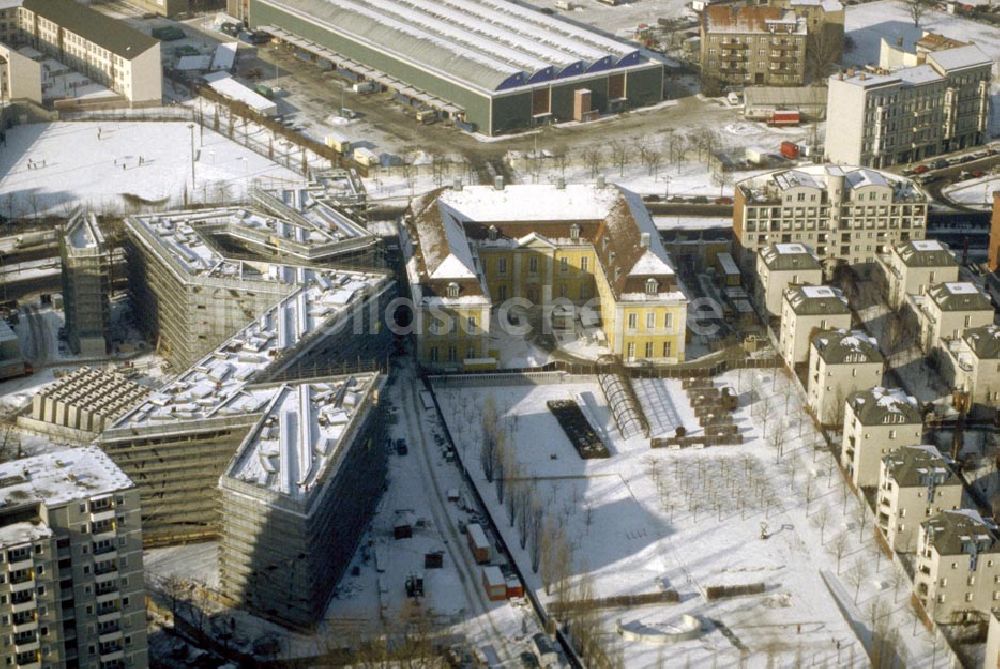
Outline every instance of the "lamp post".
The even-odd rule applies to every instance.
[[[190,155],[191,177],[191,188],[193,193],[195,189],[195,159],[194,136],[194,125],[190,122],[187,126],[190,134]]]

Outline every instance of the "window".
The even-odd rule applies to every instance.
[[[646,315],[646,326],[647,330],[651,330],[655,329],[655,324],[656,316],[655,312],[648,312]]]
[[[645,358],[652,358],[654,354],[654,347],[653,342],[647,342],[645,345]]]
[[[589,263],[589,258],[585,256],[580,259],[580,267],[581,271],[588,271]]]
[[[533,255],[529,257],[529,272],[537,273],[538,269],[538,261],[537,256]]]
[[[654,279],[651,278],[646,281],[645,288],[647,294],[656,294],[658,291],[658,282]]]
[[[447,287],[447,297],[455,298],[459,296],[459,285],[455,282],[450,282]]]
[[[672,313],[665,313],[664,322],[664,327],[668,332],[672,331],[673,326],[673,322]]]
[[[506,274],[507,270],[507,258],[499,258],[497,262],[497,270],[498,274]]]
[[[560,259],[560,272],[564,273],[568,271],[568,257],[562,256]]]
[[[469,316],[465,318],[465,323],[468,327],[470,332],[476,332],[476,316]]]
[[[570,226],[570,238],[573,240],[578,240],[580,236],[580,225],[575,223]]]
[[[438,347],[436,346],[431,346],[431,362],[437,362],[438,356]]]
[[[895,439],[897,435],[897,431],[895,430],[890,430],[889,433],[889,439]]]
[[[629,313],[628,316],[628,328],[633,329],[637,328],[638,315],[635,313]]]
[[[635,346],[634,342],[629,342],[627,345],[627,358],[632,359],[635,357]]]
[[[672,351],[672,345],[669,341],[663,343],[662,350],[662,357],[671,357]]]

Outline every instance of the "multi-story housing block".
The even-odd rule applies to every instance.
[[[919,342],[922,349],[927,354],[948,347],[951,341],[957,340],[965,329],[981,327],[993,323],[995,313],[990,298],[973,283],[957,281],[939,283],[929,287],[925,295],[907,295],[907,300],[917,319],[919,326]]]
[[[841,454],[841,465],[850,473],[853,484],[858,488],[876,486],[879,481],[880,462],[887,453],[900,446],[922,443],[923,438],[922,415],[916,399],[905,394],[902,390],[877,386],[848,395],[845,405]]]
[[[939,351],[942,373],[952,388],[969,393],[971,404],[992,407],[1000,405],[1000,327],[991,324],[983,326],[964,329],[959,338],[948,341]]]
[[[759,252],[757,262],[758,296],[762,295],[762,300],[767,313],[774,316],[780,315],[784,290],[790,286],[803,285],[820,285],[823,281],[823,271],[821,262],[808,247],[802,244],[779,244],[770,245]]]
[[[874,72],[852,70],[831,76],[829,80],[826,137],[826,157],[833,162],[878,167],[910,162],[984,143],[989,138],[990,94],[992,59],[975,45],[969,45],[918,55],[919,64],[890,71],[881,68]]]
[[[788,287],[783,291],[779,340],[780,352],[786,364],[792,367],[796,364],[808,361],[811,340],[815,332],[821,330],[850,328],[852,319],[851,313],[846,299],[839,289],[828,286],[801,285]]]
[[[887,253],[878,257],[878,262],[885,278],[890,308],[897,308],[905,303],[906,294],[924,295],[930,286],[942,282],[953,282],[959,279],[959,262],[945,243],[935,239],[909,240],[901,245],[890,246]]]
[[[754,255],[774,243],[799,243],[808,245],[823,262],[828,273],[838,262],[853,265],[871,263],[893,245],[925,237],[927,212],[927,196],[909,179],[876,170],[826,164],[805,166],[763,174],[738,182],[735,189],[733,226],[738,262],[745,271],[753,271]]]
[[[952,624],[973,620],[985,620],[1000,598],[1000,549],[998,545],[995,526],[982,518],[974,509],[960,509],[940,512],[920,524],[915,562],[914,591],[930,617],[938,623]]]
[[[20,0],[17,15],[17,40],[26,40],[34,47],[49,54],[97,82],[117,92],[131,105],[159,105],[162,97],[162,81],[161,58],[159,41],[133,28],[124,22],[113,19],[87,6],[72,0]]]
[[[421,363],[428,367],[455,368],[496,364],[487,348],[491,320],[514,307],[542,311],[545,320],[555,311],[564,310],[598,322],[610,352],[627,361],[643,359],[678,361],[684,359],[687,299],[646,208],[637,195],[614,186],[564,185],[498,186],[469,186],[435,191],[415,201],[407,225],[409,240],[407,271],[415,309],[414,317]]]
[[[69,221],[64,234],[60,239],[60,246],[62,265],[62,280],[67,339],[70,349],[75,353],[90,357],[105,356],[112,348],[110,300],[111,284],[112,249],[107,244],[94,214],[78,214]]]
[[[818,331],[811,340],[807,385],[808,406],[818,421],[825,425],[836,425],[843,421],[846,399],[856,391],[881,384],[884,370],[884,359],[879,351],[875,340],[860,330],[839,329]]]
[[[881,459],[876,511],[878,523],[891,549],[903,553],[913,553],[916,549],[919,524],[930,517],[942,511],[962,509],[963,486],[961,481],[936,447],[927,445],[907,445],[892,450]]]
[[[0,465],[0,567],[4,575],[0,588],[0,634],[5,666],[28,668],[80,668],[148,667],[139,495],[131,481],[97,448],[64,449]]]
[[[280,386],[271,396],[219,481],[222,505],[222,525],[219,556],[221,592],[260,615],[294,627],[310,627],[323,617],[331,592],[349,564],[381,494],[386,474],[385,417],[380,400],[384,377],[378,374],[361,374],[350,376],[312,379],[307,383]]]
[[[805,82],[807,41],[809,31],[806,19],[799,16],[796,11],[769,6],[709,5],[702,13],[701,34],[701,63],[703,79],[733,85],[800,85]]]

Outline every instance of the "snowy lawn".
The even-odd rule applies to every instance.
[[[186,123],[85,123],[56,122],[15,127],[7,131],[5,151],[0,152],[0,207],[5,215],[28,216],[47,213],[62,214],[77,206],[94,207],[103,210],[129,211],[128,195],[146,202],[174,207],[182,205],[185,191],[191,191],[191,135]],[[189,197],[198,201],[241,196],[254,178],[300,179],[296,174],[210,130],[195,128],[195,188]]]
[[[835,464],[802,409],[788,378],[768,372],[727,373],[715,381],[738,389],[741,404],[734,418],[745,440],[744,445],[682,451],[650,450],[643,439],[622,440],[598,385],[583,378],[549,385],[482,388],[437,388],[437,395],[462,457],[533,588],[550,604],[557,594],[547,596],[541,573],[531,572],[531,541],[521,550],[519,523],[508,523],[508,509],[498,502],[494,485],[486,481],[480,462],[480,417],[489,397],[496,403],[499,427],[516,461],[516,475],[528,482],[534,503],[544,510],[545,534],[565,537],[571,564],[567,592],[592,592],[595,597],[655,593],[664,587],[677,590],[680,602],[601,610],[603,642],[630,667],[653,667],[665,657],[697,667],[712,662],[736,666],[745,647],[751,666],[819,664],[830,666],[864,666],[868,659],[855,631],[874,628],[898,630],[900,654],[906,666],[930,666],[931,637],[913,622],[908,603],[908,582],[875,550],[870,517],[843,485]],[[546,406],[546,400],[575,398],[582,395],[598,431],[610,435],[611,459],[581,461]],[[686,395],[675,381],[651,380],[639,392],[656,430],[665,431],[678,424],[696,427]],[[627,629],[663,632],[678,625],[682,614],[696,615],[702,622],[703,636],[668,647],[623,640],[613,632],[619,618]],[[710,586],[764,583],[764,594],[707,602],[703,593]]]

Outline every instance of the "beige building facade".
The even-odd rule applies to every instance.
[[[974,405],[993,407],[1000,405],[1000,327],[992,324],[984,326],[967,328],[963,331],[958,339],[949,341],[939,352],[943,376],[952,388],[969,393],[971,401]]]
[[[823,270],[820,261],[808,247],[802,244],[774,244],[760,250],[757,260],[758,295],[769,315],[780,316],[784,290],[792,286],[801,285],[818,285],[823,283]]]
[[[969,328],[976,328],[992,324],[995,316],[990,297],[971,282],[945,282],[930,286],[924,296],[909,295],[907,299],[918,321],[920,333],[919,343],[923,351],[927,354],[947,348],[951,342],[960,338],[962,332]]]
[[[942,511],[955,510],[963,507],[963,484],[936,447],[927,445],[907,445],[892,450],[881,460],[876,509],[878,523],[891,549],[903,553],[912,553],[916,551],[920,523]]]
[[[42,71],[41,64],[19,53],[5,42],[0,42],[0,99],[6,102],[14,100],[28,100],[37,104],[42,104]]]
[[[734,195],[733,229],[737,260],[744,271],[752,271],[757,253],[773,244],[799,243],[809,246],[822,262],[828,275],[837,264],[859,265],[871,263],[891,247],[926,235],[927,197],[910,179],[886,172],[843,165],[819,164],[802,166],[758,175],[736,183]]]
[[[889,306],[896,309],[905,303],[905,296],[909,294],[922,295],[933,285],[943,282],[953,282],[959,279],[959,261],[945,243],[935,239],[910,240],[909,242],[889,247],[888,252],[878,257],[878,262],[886,281]]]
[[[841,464],[849,473],[855,488],[866,488],[878,485],[882,460],[888,453],[899,447],[923,443],[923,420],[917,400],[901,390],[874,385],[870,388],[861,390],[848,396],[845,404],[841,450]]]
[[[806,75],[806,53],[809,30],[806,21],[793,10],[770,6],[708,5],[702,13],[701,34],[701,61],[703,81],[711,80],[730,85],[774,85],[795,86],[804,83]]]
[[[884,370],[884,360],[874,339],[862,331],[841,329],[837,330],[823,330],[816,333],[811,342],[807,384],[808,405],[816,419],[823,425],[838,425],[844,420],[845,402],[847,397],[859,390],[881,384]]]
[[[131,481],[99,449],[88,447],[53,452],[0,465],[0,495],[6,501],[0,516],[0,556],[6,575],[0,587],[0,636],[9,641],[0,650],[4,666],[27,668],[85,668],[134,667],[140,669],[148,666],[141,524],[139,495]]]
[[[1000,552],[994,527],[983,520],[975,510],[961,509],[953,511],[943,511],[921,523],[918,537],[914,579],[914,591],[930,617],[938,623],[953,624],[968,621],[985,621],[1000,598]]]
[[[791,367],[808,361],[812,336],[816,332],[822,330],[851,328],[852,317],[847,301],[839,289],[824,285],[816,286],[805,285],[788,287],[783,291],[779,340],[780,353],[786,364]]]

